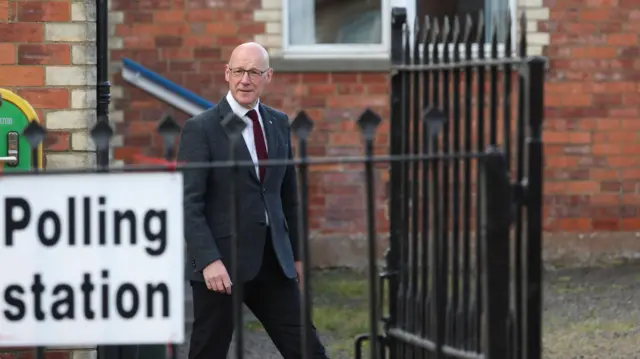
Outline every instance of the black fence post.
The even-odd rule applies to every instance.
[[[527,67],[527,84],[526,113],[529,132],[527,143],[529,157],[528,162],[528,178],[526,194],[527,200],[527,241],[523,260],[526,261],[525,270],[525,292],[523,296],[525,304],[525,320],[523,344],[525,348],[524,355],[526,359],[540,359],[542,348],[542,226],[543,165],[542,130],[544,107],[544,88],[546,60],[542,57],[533,57],[528,60]]]
[[[228,134],[230,139],[229,146],[229,160],[232,176],[229,187],[229,210],[232,233],[231,238],[232,243],[231,248],[232,265],[231,272],[233,324],[234,323],[236,344],[235,349],[235,359],[243,359],[244,347],[243,306],[243,286],[239,279],[238,232],[238,221],[239,215],[238,211],[236,181],[238,174],[239,167],[235,155],[235,147],[242,135],[242,131],[246,126],[245,122],[232,112],[226,116],[222,122],[223,127]],[[239,284],[234,286],[234,282]]]
[[[312,358],[313,354],[311,339],[312,337],[312,296],[310,280],[311,265],[310,263],[309,230],[308,220],[309,210],[309,189],[308,180],[309,168],[307,147],[309,136],[314,126],[312,119],[302,110],[291,123],[291,128],[298,140],[298,155],[301,161],[298,174],[299,184],[299,192],[298,221],[297,226],[299,247],[298,248],[299,257],[302,262],[301,319],[302,323],[301,342],[301,348],[302,358],[307,359]]]
[[[482,229],[479,240],[482,244],[482,255],[479,259],[483,268],[482,275],[482,288],[484,317],[481,324],[484,342],[482,345],[484,354],[491,359],[509,359],[508,330],[510,284],[509,279],[510,257],[511,192],[507,169],[506,155],[492,147],[486,152],[487,156],[480,159],[480,189],[483,200],[481,209]]]
[[[97,118],[98,122],[103,121],[107,123],[109,122],[110,88],[108,68],[108,0],[97,0],[96,5],[96,37],[97,59],[96,68],[97,66]],[[102,169],[109,165],[109,151],[99,151],[96,158],[98,166]]]
[[[375,212],[375,179],[373,158],[374,154],[374,140],[377,127],[381,123],[381,118],[372,111],[366,110],[358,120],[358,124],[361,129],[365,142],[365,165],[367,226],[368,248],[369,293],[370,351],[370,358],[373,359],[384,357],[380,352],[380,343],[378,332],[379,319],[377,297],[378,292],[376,276],[378,272],[377,263],[377,243]]]
[[[388,289],[389,297],[388,316],[385,320],[387,327],[394,328],[397,323],[398,310],[396,297],[399,290],[399,281],[398,277],[400,268],[399,253],[403,230],[402,226],[403,220],[401,216],[403,203],[402,168],[402,163],[393,160],[390,164],[390,176],[389,185],[390,189],[389,210],[389,223],[390,227],[389,248],[386,254],[386,264],[385,275],[389,281]],[[390,152],[391,156],[402,154],[402,120],[401,96],[403,88],[403,75],[396,71],[391,74],[390,111]],[[403,57],[403,27],[406,22],[406,8],[394,7],[392,11],[391,48],[391,64],[401,64]],[[396,340],[389,338],[389,350],[392,358],[396,357],[398,348]]]

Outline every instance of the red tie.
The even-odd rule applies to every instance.
[[[254,141],[258,158],[258,160],[266,160],[268,157],[266,148],[266,144],[263,132],[258,117],[256,110],[250,110],[246,115],[252,120],[253,126]],[[260,179],[261,183],[264,181],[265,172],[266,168],[263,166],[259,166]]]

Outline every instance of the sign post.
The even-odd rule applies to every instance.
[[[23,138],[22,133],[24,129],[31,121],[35,121],[39,122],[38,116],[32,106],[24,99],[8,90],[0,88],[0,172],[29,171],[33,165],[33,161],[31,149],[27,141]],[[40,168],[42,168],[43,145],[39,144],[37,153],[39,157],[38,162]]]
[[[67,174],[47,174],[0,177],[0,234],[0,331],[0,346],[46,346],[178,344],[184,341],[184,265],[182,187],[182,173],[155,172],[151,173]]]

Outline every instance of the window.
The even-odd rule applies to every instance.
[[[463,21],[467,14],[471,15],[476,25],[480,11],[483,11],[485,24],[491,24],[495,17],[504,19],[508,10],[514,18],[515,12],[516,0],[283,0],[283,49],[285,58],[388,58],[390,47],[391,7],[406,7],[409,25],[412,29],[417,15],[423,24],[425,16],[442,20],[446,16],[451,17],[458,15]],[[498,21],[499,40],[504,37],[506,21]],[[490,43],[492,26],[486,26],[485,31],[485,40]],[[512,21],[512,37],[515,37],[516,21]],[[475,40],[475,31],[471,34]]]
[[[465,20],[466,16],[470,15],[477,26],[480,11],[483,13],[485,28],[485,42],[490,43],[493,29],[493,21],[497,20],[498,37],[499,41],[504,38],[506,29],[506,23],[505,19],[508,11],[511,11],[512,20],[515,13],[515,8],[518,3],[514,0],[457,0],[453,1],[433,0],[416,0],[418,16],[423,19],[427,16],[441,20],[447,16],[451,18],[458,16],[462,20]],[[477,27],[474,27],[471,35],[474,40],[477,38],[476,31]],[[464,21],[460,25],[465,26]]]
[[[390,26],[391,0],[284,0],[283,23],[283,41],[285,56],[318,58],[327,57],[388,57]]]

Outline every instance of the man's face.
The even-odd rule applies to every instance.
[[[232,95],[237,102],[242,106],[249,107],[255,104],[264,89],[271,82],[272,71],[266,64],[260,53],[256,51],[241,51],[233,57],[227,66],[226,64],[225,78],[228,83]]]

